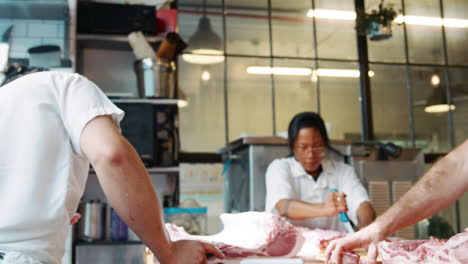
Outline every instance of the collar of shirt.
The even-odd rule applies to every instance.
[[[302,166],[295,158],[296,157],[290,157],[292,177],[306,177],[311,179],[312,181],[312,176],[307,173]],[[319,175],[328,174],[332,174],[335,169],[335,165],[333,161],[327,159],[323,159],[321,163],[323,172]],[[317,184],[321,185],[326,184],[327,184],[327,180],[322,176],[323,177],[318,177]]]

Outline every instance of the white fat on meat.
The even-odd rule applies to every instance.
[[[264,212],[244,212],[246,213],[225,214],[221,214],[220,218],[223,224],[223,230],[218,234],[207,236],[193,236],[185,232],[183,228],[170,224],[166,224],[166,228],[172,241],[184,239],[198,240],[207,242],[216,246],[225,254],[228,259],[239,259],[249,257],[290,257],[295,256],[302,246],[304,241],[300,232],[283,218],[276,215]]]
[[[468,263],[468,231],[453,236],[448,240],[441,240],[434,238],[427,240],[406,240],[395,242],[381,241],[378,246],[378,250],[383,264],[407,264],[411,263],[430,264],[464,264]]]

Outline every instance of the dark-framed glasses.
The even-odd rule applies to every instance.
[[[304,154],[312,152],[315,156],[316,155],[324,156],[326,151],[327,147],[323,146],[313,146],[297,145],[296,147],[295,145],[295,150],[299,153]]]

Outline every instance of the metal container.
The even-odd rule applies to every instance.
[[[175,81],[174,83],[175,73],[172,64],[163,62],[159,60],[157,61],[152,58],[146,58],[139,60],[135,61],[134,66],[134,70],[136,74],[137,79],[138,95],[141,98],[151,98],[155,97],[160,98],[175,98]]]
[[[97,200],[92,200],[85,203],[81,203],[78,211],[81,213],[82,217],[78,225],[78,233],[77,235],[80,239],[88,241],[99,240],[104,240],[105,220],[105,204],[104,204]]]

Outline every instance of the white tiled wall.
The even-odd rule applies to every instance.
[[[64,51],[65,33],[66,22],[62,20],[35,20],[13,19],[0,19],[0,35],[2,35],[9,26],[14,25],[10,38],[10,58],[28,58],[28,54],[27,50],[32,47],[40,45],[56,45],[60,46],[63,58]]]

